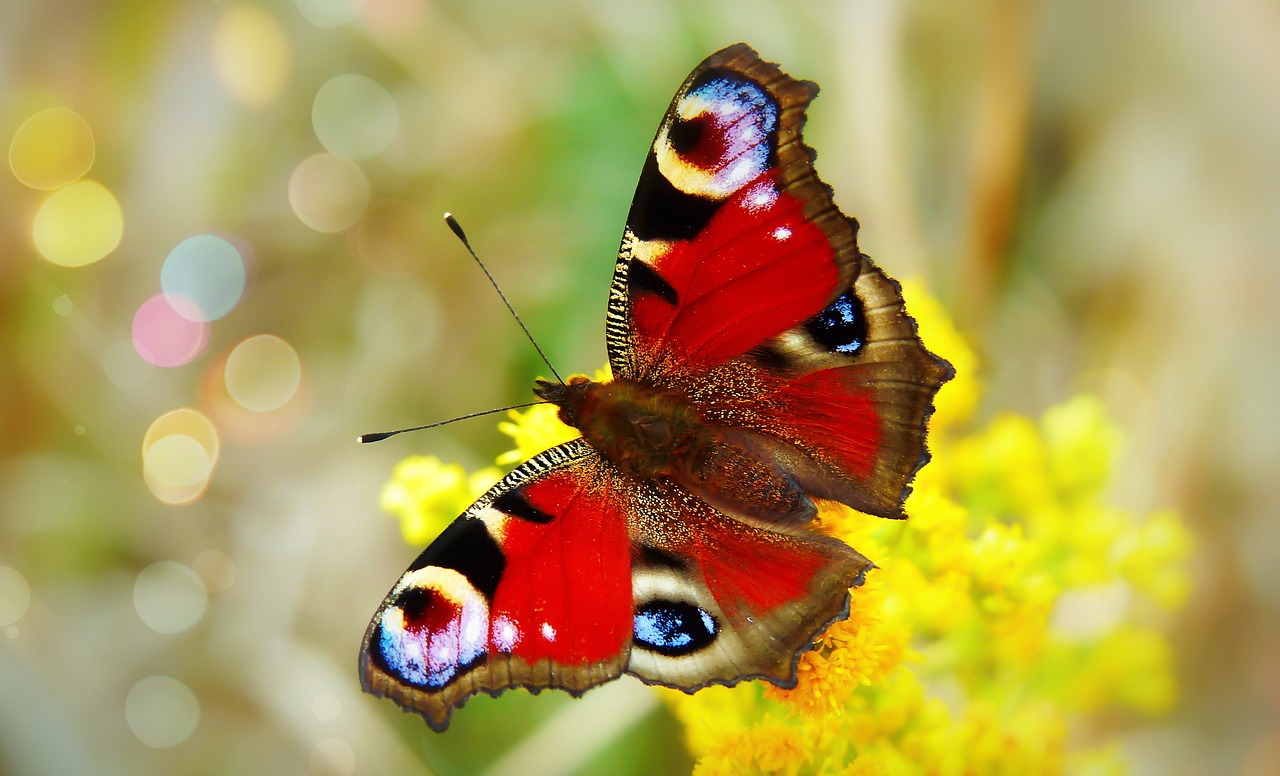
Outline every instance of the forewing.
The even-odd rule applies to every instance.
[[[627,663],[632,621],[629,545],[616,474],[580,439],[546,450],[509,474],[462,515],[423,552],[391,590],[368,627],[360,657],[361,682],[368,693],[392,699],[407,711],[419,713],[437,732],[446,728],[453,709],[481,690],[493,694],[514,686],[563,689],[576,694],[619,675]]]
[[[819,312],[851,283],[857,270],[856,223],[842,215],[832,203],[830,189],[815,176],[812,151],[800,141],[805,108],[817,92],[816,84],[791,78],[741,43],[710,56],[694,70],[674,97],[650,149],[630,211],[611,288],[607,324],[607,343],[614,374],[659,385],[733,358]]]

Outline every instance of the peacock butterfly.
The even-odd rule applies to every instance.
[[[850,592],[873,566],[866,557],[815,527],[816,500],[832,500],[881,517],[900,518],[911,478],[928,459],[924,436],[935,393],[954,374],[949,364],[927,351],[904,307],[899,286],[857,250],[857,221],[842,214],[813,168],[814,153],[800,138],[807,106],[819,90],[815,83],[791,78],[743,43],[715,52],[692,71],[669,106],[647,156],[625,228],[608,297],[605,332],[612,380],[537,381],[534,389],[582,437],[546,450],[507,474],[424,550],[386,596],[367,629],[359,661],[363,688],[420,715],[438,732],[470,695],[515,687],[563,689],[575,695],[624,674],[686,691],[758,678],[783,686],[795,685],[797,658],[830,623],[847,615]]]

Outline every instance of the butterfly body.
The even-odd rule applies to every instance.
[[[691,402],[674,391],[651,388],[632,380],[618,379],[606,382],[595,382],[582,377],[574,377],[565,385],[540,381],[535,386],[535,394],[557,405],[561,422],[580,430],[592,447],[632,476],[642,479],[672,474],[675,462],[697,444],[705,425]]]
[[[924,436],[934,394],[952,370],[921,344],[897,285],[856,249],[857,222],[841,213],[813,169],[813,152],[800,140],[805,111],[818,87],[790,77],[740,43],[706,58],[680,87],[650,147],[624,233],[607,302],[605,334],[612,380],[539,381],[533,390],[583,436],[538,454],[511,472],[467,510],[419,556],[387,595],[366,632],[359,667],[364,688],[421,715],[438,731],[469,695],[518,687],[563,689],[575,694],[623,674],[686,691],[758,677],[785,687],[795,683],[798,656],[828,624],[846,614],[850,592],[874,566],[855,549],[823,533],[814,518],[822,501],[834,501],[882,517],[898,518],[914,472],[928,459]]]
[[[726,426],[711,425],[700,415],[697,405],[686,396],[672,389],[656,389],[626,378],[597,383],[578,376],[565,385],[540,381],[534,393],[558,405],[562,422],[580,430],[593,449],[638,483],[665,477],[717,509],[730,514],[773,521],[811,518],[817,511],[792,475],[771,460],[769,438]]]

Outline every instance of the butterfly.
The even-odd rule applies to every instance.
[[[857,249],[857,221],[840,213],[800,134],[818,85],[791,77],[741,43],[705,58],[678,89],[650,148],[628,216],[607,301],[605,332],[611,380],[537,381],[533,390],[582,436],[544,451],[508,473],[436,538],[398,580],[368,625],[358,663],[363,689],[421,715],[436,732],[447,728],[453,710],[477,692],[554,688],[576,695],[624,674],[686,691],[753,678],[794,687],[799,656],[830,623],[847,616],[850,594],[874,565],[859,552],[816,527],[817,503],[830,500],[881,517],[900,518],[910,481],[929,458],[924,438],[936,391],[954,374],[950,365],[924,348],[896,284]]]

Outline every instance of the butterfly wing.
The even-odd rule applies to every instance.
[[[710,56],[685,80],[664,117],[645,164],[626,227],[610,293],[606,332],[610,361],[615,375],[686,392],[704,411],[706,421],[743,430],[761,455],[793,476],[810,496],[839,501],[872,514],[899,518],[910,479],[926,460],[925,427],[936,391],[953,374],[950,365],[925,350],[903,305],[899,286],[857,250],[857,221],[842,214],[813,168],[814,152],[801,141],[806,107],[818,91],[815,83],[793,79],[741,43]]]
[[[360,673],[365,692],[392,699],[407,711],[417,712],[438,732],[447,727],[452,710],[478,691],[496,694],[512,686],[562,689],[576,694],[619,675],[626,665],[632,628],[630,549],[617,474],[580,438],[545,451],[508,474],[444,531],[413,563],[388,594],[367,629],[360,657]]]
[[[758,525],[721,513],[668,480],[641,485],[631,492],[632,578],[634,629],[627,672],[649,683],[675,687],[690,692],[710,684],[733,684],[746,679],[763,678],[782,686],[794,686],[798,657],[831,622],[847,616],[850,588],[861,584],[872,563],[842,542],[812,531]]]

